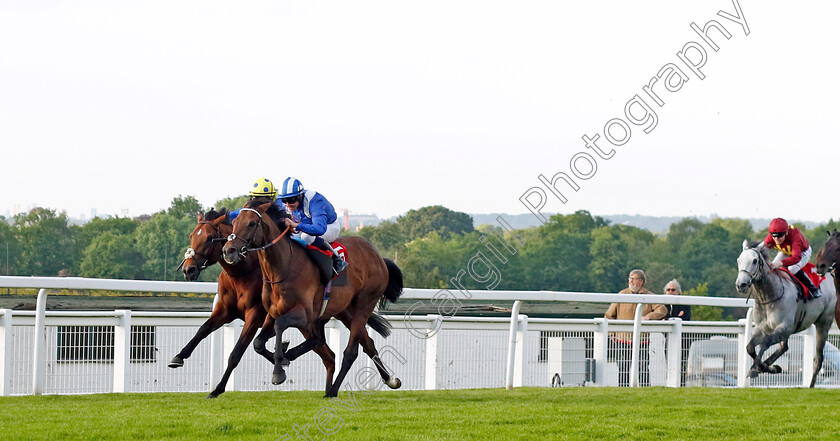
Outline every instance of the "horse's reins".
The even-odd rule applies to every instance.
[[[258,251],[262,251],[272,246],[277,243],[290,231],[291,227],[287,226],[285,230],[272,241],[262,246],[258,247],[249,248],[245,248],[239,253],[244,256],[245,252]],[[243,211],[251,211],[257,214],[262,223],[262,214],[258,211],[247,207],[240,210]],[[233,241],[238,237],[233,233],[228,236],[227,241]],[[250,239],[246,244],[251,243]]]
[[[272,246],[277,243],[292,229],[288,225],[285,230],[276,238],[263,246],[251,248],[245,248],[240,254],[244,256],[245,253],[251,251],[262,251]],[[323,298],[319,317],[323,316],[330,298],[330,288],[332,285],[332,280],[330,280],[326,287]],[[263,221],[262,214],[256,210],[247,207],[240,210],[243,211],[251,211],[257,214],[261,222]],[[274,281],[266,279],[263,274],[263,282],[270,284],[280,284],[284,279]],[[227,240],[230,241],[236,239],[236,235],[232,233]],[[297,220],[294,216],[290,216],[293,220]]]
[[[760,251],[754,251],[758,254],[759,258],[758,257],[759,264],[754,275],[744,270],[739,270],[739,272],[743,272],[747,274],[753,282],[757,282],[761,280],[763,275],[764,258]],[[781,299],[784,295],[784,293],[780,293],[775,299],[767,301],[762,302],[757,299],[756,298],[756,302],[760,304],[768,304],[773,303]],[[748,301],[752,294],[752,290],[751,290],[746,300]],[[753,285],[753,290],[758,290]]]

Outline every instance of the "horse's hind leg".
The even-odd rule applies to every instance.
[[[824,358],[824,349],[827,339],[829,330],[832,324],[830,316],[826,323],[818,324],[817,331],[816,352],[814,362],[814,369],[809,387],[814,388],[816,380],[822,366]]]
[[[371,337],[368,334],[364,328],[360,342],[363,350],[373,361],[383,381],[392,389],[397,389],[401,387],[401,381],[399,378],[392,376],[389,370],[384,365],[384,364],[379,357],[378,352]]]
[[[340,388],[341,384],[358,356],[358,349],[362,331],[364,333],[365,319],[357,317],[351,321],[350,334],[348,344],[343,354],[342,365],[338,375],[326,395],[328,397],[336,397]]]

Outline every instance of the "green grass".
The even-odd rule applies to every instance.
[[[840,433],[840,390],[663,388],[626,389],[610,388],[524,388],[513,390],[383,391],[370,394],[354,393],[355,405],[344,390],[339,397],[345,404],[323,399],[317,392],[229,392],[214,400],[206,400],[203,394],[107,394],[78,396],[0,397],[0,440],[54,440],[73,439],[96,440],[256,440],[299,439],[294,427],[309,424],[307,433],[312,440],[576,440],[605,439],[642,440],[837,440]],[[325,434],[316,427],[316,417],[320,417]]]

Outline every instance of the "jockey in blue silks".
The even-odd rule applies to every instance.
[[[270,201],[274,201],[275,205],[281,210],[286,210],[278,198],[276,189],[272,181],[266,178],[260,178],[254,181],[248,194],[251,199],[263,198],[266,202]],[[232,221],[239,215],[241,208],[229,212],[229,219]]]
[[[285,219],[286,226],[294,229],[294,236],[305,243],[332,253],[334,274],[338,274],[346,268],[347,264],[329,244],[338,238],[341,228],[336,212],[332,204],[321,194],[312,190],[305,190],[300,181],[292,177],[288,177],[281,186],[279,197],[286,208],[297,220]]]

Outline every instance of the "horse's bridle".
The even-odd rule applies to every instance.
[[[739,273],[743,272],[749,276],[751,280],[750,285],[752,285],[756,282],[760,281],[763,277],[763,267],[765,263],[765,260],[761,252],[756,250],[752,250],[758,254],[758,265],[755,274],[751,274],[745,270],[739,270]],[[762,302],[757,299],[756,300],[757,303],[764,304],[774,303],[784,297],[784,292],[782,292],[774,299]]]
[[[759,251],[752,249],[758,256],[758,265],[755,274],[751,274],[745,270],[739,270],[739,273],[743,272],[747,274],[750,278],[750,284],[752,285],[754,281],[759,281],[763,276],[763,271],[764,259]]]
[[[177,270],[182,268],[187,259],[194,258],[197,256],[201,257],[204,261],[198,268],[199,272],[205,270],[210,264],[210,259],[205,256],[207,255],[198,253],[191,247],[185,251],[184,258],[176,269]],[[209,221],[200,221],[199,224],[205,224],[210,225],[214,229],[218,236],[215,235],[209,238],[207,242],[211,244],[214,243],[227,241],[227,239],[221,235],[221,232],[215,224]]]
[[[239,237],[234,233],[232,233],[227,237],[227,241],[231,242],[237,239],[241,240],[246,243],[239,249],[239,254],[244,258],[248,252],[265,250],[277,243],[289,232],[291,228],[287,226],[285,230],[273,240],[264,245],[260,246],[248,247],[248,245],[252,245],[253,238],[246,240]],[[259,218],[261,223],[264,221],[261,213],[255,209],[244,207],[240,211],[250,211],[255,213]]]

